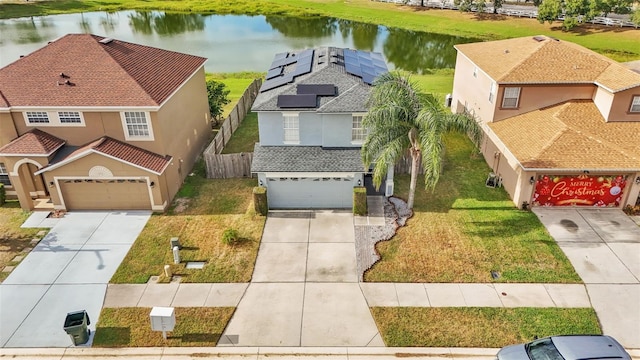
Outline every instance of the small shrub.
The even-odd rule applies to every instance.
[[[623,210],[626,214],[631,216],[636,215],[640,215],[640,205],[633,206],[631,205],[627,205]]]
[[[0,206],[4,205],[6,199],[6,195],[5,191],[4,184],[0,184]]]
[[[234,245],[241,241],[240,240],[239,235],[237,230],[232,228],[228,228],[224,230],[222,237],[222,242],[227,245]]]
[[[363,216],[367,214],[367,206],[366,187],[354,187],[353,194],[353,211],[354,215],[359,215]]]
[[[267,192],[267,188],[259,186],[253,188],[253,196],[255,212],[263,216],[266,216],[268,211]]]

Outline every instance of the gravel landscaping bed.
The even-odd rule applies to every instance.
[[[412,211],[408,208],[406,202],[400,199],[393,197],[387,198],[383,197],[385,225],[383,226],[359,225],[355,226],[355,241],[356,249],[357,269],[359,276],[359,281],[363,281],[364,273],[374,265],[380,258],[375,248],[377,242],[389,240],[394,236],[398,227],[405,225],[408,218],[412,216]]]

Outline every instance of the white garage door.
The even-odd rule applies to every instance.
[[[138,179],[101,180],[91,179],[78,179],[76,180],[60,180],[59,183],[64,202],[67,210],[129,210],[138,209],[140,210],[152,208],[146,181]]]
[[[353,199],[353,186],[352,179],[348,178],[323,178],[267,178],[267,192],[269,209],[295,209],[318,208],[351,208]]]

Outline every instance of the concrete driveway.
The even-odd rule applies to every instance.
[[[350,212],[330,211],[301,211],[297,212],[270,212],[267,219],[252,279],[221,339],[218,346],[384,346],[358,281],[356,266],[355,240],[353,216]]]
[[[640,227],[619,209],[578,208],[549,208],[539,207],[532,209],[566,255],[585,284],[593,307],[598,315],[604,333],[614,337],[627,348],[640,348]]]
[[[127,212],[70,212],[56,222],[48,233],[0,286],[0,346],[5,347],[67,347],[72,345],[70,338],[62,329],[66,313],[83,309],[88,312],[91,322],[90,329],[94,330],[102,307],[107,284],[150,217],[150,213],[145,211],[129,211]]]

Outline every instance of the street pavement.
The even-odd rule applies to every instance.
[[[25,226],[39,227],[52,226],[51,230],[25,258],[0,286],[0,347],[66,347],[72,345],[70,337],[62,329],[67,312],[86,310],[91,321],[90,329],[94,329],[101,310],[108,282],[149,218],[150,212],[131,211],[127,212],[71,212],[56,220],[47,218],[38,213]]]

